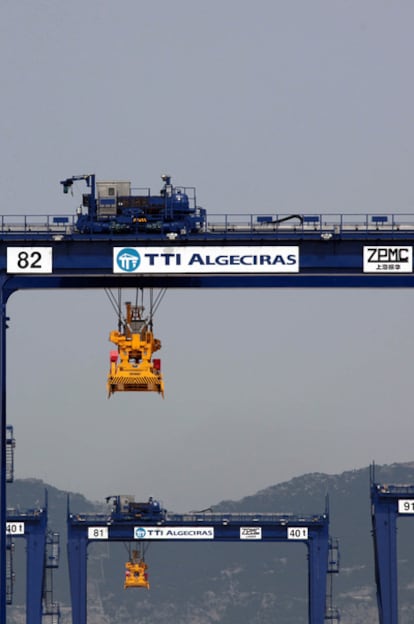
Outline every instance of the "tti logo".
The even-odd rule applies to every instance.
[[[144,539],[146,535],[146,529],[142,527],[136,527],[134,530],[134,538],[137,539]]]
[[[129,272],[134,272],[139,266],[141,262],[141,258],[139,253],[136,249],[130,248],[123,248],[118,252],[116,259],[117,265],[122,271]]]

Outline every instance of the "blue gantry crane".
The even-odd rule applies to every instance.
[[[15,576],[12,557],[14,548],[14,540],[24,538],[26,541],[26,624],[58,624],[60,620],[60,605],[53,599],[53,592],[52,571],[59,566],[59,534],[48,529],[48,517],[47,494],[44,508],[34,508],[22,512],[15,509],[8,509],[6,526],[7,558],[6,586],[7,590],[6,604],[12,604],[13,588]]]
[[[149,189],[135,189],[126,181],[98,181],[90,174],[67,178],[61,182],[65,191],[73,190],[78,182],[88,184],[79,206],[69,214],[12,214],[0,216],[0,406],[1,460],[0,496],[0,593],[0,621],[5,621],[6,593],[6,448],[6,351],[7,301],[13,293],[24,289],[97,288],[102,289],[135,287],[144,288],[275,288],[305,287],[342,288],[410,288],[414,286],[413,259],[414,231],[414,214],[305,214],[284,214],[270,209],[252,210],[250,214],[210,214],[197,205],[195,189],[173,185],[169,174],[162,177],[163,187],[153,194]]]
[[[12,508],[7,509],[6,532],[6,570],[5,589],[6,605],[13,605],[13,594],[15,581],[14,560],[15,540],[23,537],[26,541],[26,624],[60,624],[60,605],[53,599],[53,570],[59,566],[60,542],[60,535],[48,529],[48,495],[45,491],[45,507],[29,509],[23,512]],[[6,425],[6,483],[14,483],[14,451],[16,444],[12,425]]]
[[[151,498],[146,502],[135,502],[134,497],[126,496],[107,497],[114,503],[109,513],[88,514],[71,511],[68,504],[68,556],[70,579],[73,624],[87,624],[87,549],[90,542],[132,542],[136,544],[172,541],[177,542],[190,540],[195,543],[210,542],[237,542],[244,543],[253,541],[257,543],[270,542],[305,543],[308,553],[308,606],[309,624],[323,624],[325,620],[334,621],[334,610],[327,608],[326,596],[328,575],[337,571],[333,562],[338,560],[329,535],[329,514],[327,504],[323,514],[303,515],[276,513],[246,513],[242,514],[215,512],[168,513],[156,500]]]
[[[414,485],[408,484],[387,484],[375,482],[375,467],[371,465],[371,486],[372,532],[374,544],[375,570],[379,619],[380,624],[398,624],[398,581],[397,558],[397,518],[414,516]]]

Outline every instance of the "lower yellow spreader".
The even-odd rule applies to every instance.
[[[147,571],[148,567],[146,563],[141,559],[137,559],[137,554],[135,550],[131,561],[128,561],[125,565],[125,576],[124,589],[131,588],[145,588],[149,589],[150,585],[148,579]]]

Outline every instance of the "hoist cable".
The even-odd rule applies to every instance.
[[[118,318],[119,316],[119,305],[116,298],[110,289],[105,288],[104,290],[107,295],[109,300],[110,300],[111,304],[115,311],[117,315]]]
[[[154,316],[154,315],[162,301],[166,293],[167,289],[165,288],[159,291],[155,299],[155,301],[151,309],[152,314],[151,317]]]
[[[111,304],[117,315],[119,331],[121,331],[123,325],[125,325],[126,319],[122,314],[122,289],[118,288],[117,298],[115,295],[109,288],[104,288],[105,292]],[[165,295],[167,290],[166,288],[162,289],[154,296],[153,287],[149,291],[149,317],[148,321],[151,328],[152,328],[153,318],[161,303]],[[141,307],[144,311],[144,288],[137,288],[135,295],[135,307]],[[141,305],[139,306],[139,293],[141,293]]]
[[[123,542],[125,548],[128,554],[128,557],[131,562],[132,560],[132,555],[133,551],[137,551],[139,556],[142,561],[145,561],[145,555],[149,547],[149,544],[144,544],[144,542],[143,541],[139,541],[133,544],[135,545],[132,547],[130,542],[126,543],[127,542]]]
[[[122,289],[118,287],[118,329],[120,333],[122,331],[122,327],[126,325],[125,324],[126,319],[122,317]]]

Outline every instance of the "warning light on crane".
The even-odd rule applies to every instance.
[[[147,571],[148,567],[143,558],[140,556],[138,551],[134,550],[130,559],[125,565],[125,576],[124,589],[136,587],[146,588],[150,588]]]
[[[155,391],[164,396],[164,385],[161,373],[161,359],[152,359],[153,353],[161,348],[161,342],[153,336],[149,321],[142,317],[143,311],[143,306],[132,306],[131,302],[126,302],[126,317],[122,331],[111,331],[109,340],[118,346],[118,351],[110,351],[110,370],[107,383],[108,393],[108,399],[115,391]]]

